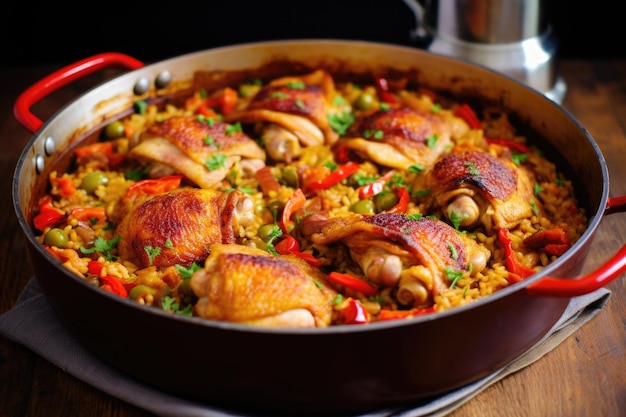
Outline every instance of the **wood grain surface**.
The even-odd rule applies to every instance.
[[[613,293],[604,309],[592,320],[537,362],[493,385],[450,414],[454,417],[617,416],[626,416],[626,280],[621,277],[607,286]],[[110,396],[66,373],[22,346],[0,337],[0,417],[54,417],[59,416],[146,417],[152,414]],[[626,195],[626,59],[587,61],[562,58],[559,62],[559,70],[568,87],[563,105],[593,136],[604,154],[610,174],[611,196]],[[2,235],[0,242],[0,314],[10,309],[32,275],[21,230],[16,220],[11,195],[11,183],[15,165],[25,145],[32,135],[14,119],[12,107],[17,96],[36,81],[56,69],[50,67],[0,68],[0,228]],[[585,265],[585,271],[590,271],[601,265],[626,242],[626,215],[618,213],[604,216]],[[87,87],[86,81],[81,81],[50,96],[32,109],[43,121],[51,117],[57,109]]]

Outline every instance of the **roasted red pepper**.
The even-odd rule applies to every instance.
[[[345,320],[345,324],[366,324],[370,322],[369,317],[367,312],[363,306],[356,300],[350,298],[347,303],[346,307],[341,310]]]
[[[295,223],[291,220],[291,216],[297,211],[303,207],[306,201],[306,198],[302,190],[299,188],[293,191],[293,193],[290,197],[285,204],[282,215],[280,224],[281,228],[284,233],[288,233],[293,227]]]
[[[530,149],[525,145],[514,141],[509,139],[501,138],[485,138],[488,144],[495,144],[507,147],[513,151],[520,153],[529,153]]]
[[[361,293],[366,296],[373,296],[377,294],[378,290],[373,286],[366,282],[351,275],[337,272],[333,270],[328,276],[328,280],[332,282]]]
[[[457,117],[461,118],[468,124],[470,128],[475,130],[482,129],[482,126],[478,118],[473,110],[469,105],[465,104],[461,104],[454,110],[453,114]]]
[[[360,168],[360,165],[354,162],[348,162],[345,164],[341,165],[327,176],[320,180],[311,183],[308,186],[309,189],[314,190],[326,189],[339,182],[353,174]]]
[[[127,199],[133,197],[141,195],[152,195],[167,192],[179,188],[181,182],[183,177],[182,175],[173,175],[169,176],[165,176],[157,179],[147,179],[138,181],[130,186],[123,199]]]
[[[124,298],[128,298],[128,291],[122,283],[120,279],[116,277],[106,275],[108,276],[100,276],[99,279],[103,282],[100,287],[105,290]]]
[[[214,96],[208,98],[204,100],[199,109],[199,113],[204,114],[200,109],[204,109],[205,113],[210,108],[218,110],[221,114],[225,115],[229,113],[235,109],[237,103],[238,97],[238,92],[231,88],[226,87],[218,94]]]
[[[270,166],[264,166],[255,173],[255,178],[258,182],[264,194],[266,194],[271,191],[278,191],[281,187],[279,183],[273,175]]]
[[[279,254],[284,255],[290,254],[298,257],[304,260],[313,266],[317,267],[321,265],[320,261],[312,255],[301,251],[299,242],[292,236],[288,235],[275,245],[275,249]]]
[[[498,238],[500,242],[503,246],[505,250],[505,256],[507,268],[509,272],[518,276],[522,278],[525,278],[536,273],[533,269],[527,267],[521,264],[518,260],[512,246],[512,241],[510,238],[508,230],[504,228],[500,228],[498,231]]]
[[[34,227],[38,230],[42,232],[49,227],[53,227],[61,223],[65,220],[65,213],[59,209],[55,208],[52,204],[52,198],[49,196],[45,196],[41,201],[39,205],[39,212],[33,219]]]
[[[66,197],[74,194],[76,190],[76,186],[71,178],[60,178],[56,177],[51,179],[51,183],[57,186],[61,192],[61,195],[66,196]]]
[[[559,227],[556,227],[548,230],[541,230],[524,239],[524,243],[527,247],[535,249],[548,255],[560,256],[572,246],[565,230]]]
[[[115,150],[112,142],[108,141],[106,142],[98,142],[79,148],[75,150],[75,154],[77,158],[84,158],[95,154],[104,155],[109,163],[114,166],[122,162],[125,158],[124,154],[115,153]]]
[[[80,221],[89,221],[93,219],[101,220],[106,218],[106,214],[105,209],[102,205],[98,207],[78,207],[71,210],[69,214],[75,218]]]

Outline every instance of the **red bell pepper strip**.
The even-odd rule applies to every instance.
[[[498,238],[500,242],[503,246],[505,250],[505,254],[506,266],[510,273],[517,275],[523,279],[535,273],[533,269],[527,267],[521,264],[517,258],[512,246],[512,240],[510,239],[508,230],[504,228],[500,228],[498,231]]]
[[[469,105],[465,104],[462,104],[456,108],[453,113],[456,116],[463,119],[470,127],[470,128],[475,130],[482,129],[482,126],[478,118],[475,113]]]
[[[75,150],[75,154],[77,158],[82,158],[90,156],[96,154],[104,155],[109,163],[114,166],[122,162],[125,158],[125,154],[116,154],[112,142],[109,141],[105,142],[98,142],[88,145],[82,147]]]
[[[95,275],[100,276],[102,269],[104,266],[102,263],[94,260],[92,260],[88,262],[88,272],[91,274]]]
[[[381,101],[388,104],[394,104],[397,102],[394,96],[389,90],[388,81],[384,78],[380,77],[376,79],[377,92],[380,100]]]
[[[64,221],[65,217],[65,213],[59,209],[55,208],[52,204],[52,198],[49,196],[45,196],[41,201],[39,205],[39,212],[33,219],[34,227],[38,230],[42,232],[47,228],[55,226],[59,224]]]
[[[130,186],[123,198],[125,200],[129,198],[141,195],[150,195],[164,193],[170,191],[179,187],[183,176],[181,175],[169,175],[171,176],[166,176],[156,179],[147,179],[138,181]]]
[[[410,196],[406,187],[403,186],[398,188],[397,193],[399,200],[397,204],[386,211],[388,213],[405,213],[407,209],[410,198]]]
[[[355,173],[360,167],[360,165],[354,162],[348,162],[340,166],[323,179],[314,182],[309,184],[308,188],[314,190],[326,189]]]
[[[377,294],[378,290],[373,286],[366,282],[351,275],[337,272],[333,270],[328,276],[328,280],[334,283],[361,293],[366,296],[373,296]]]
[[[436,312],[434,305],[433,307],[413,309],[407,310],[391,310],[383,309],[380,313],[378,319],[382,321],[387,320],[403,319]]]
[[[347,303],[346,307],[341,310],[343,317],[344,315],[345,324],[366,324],[370,322],[367,312],[360,302],[351,298],[350,298]]]
[[[290,254],[298,257],[304,260],[313,266],[318,267],[322,264],[320,261],[312,255],[301,251],[299,242],[292,236],[288,235],[275,245],[275,248],[278,253],[282,255],[286,255]]]
[[[66,196],[66,197],[74,194],[76,190],[76,187],[74,183],[71,178],[64,177],[60,178],[56,177],[51,179],[51,183],[59,188],[61,192],[61,195]]]
[[[306,198],[302,190],[299,188],[293,191],[293,193],[290,197],[285,204],[282,215],[280,224],[281,228],[284,233],[288,233],[293,227],[295,223],[291,220],[291,216],[297,211],[304,207],[305,201],[306,203]]]
[[[124,298],[128,298],[128,292],[122,283],[119,278],[112,276],[100,276],[99,279],[103,282],[100,287],[105,290]]]
[[[88,221],[92,219],[96,219],[101,220],[106,218],[106,214],[105,209],[102,205],[98,207],[78,207],[71,210],[69,214],[75,218],[80,221]]]
[[[494,144],[501,145],[507,147],[512,150],[519,153],[529,153],[530,149],[525,145],[514,141],[509,139],[501,138],[485,138],[486,142],[490,144]]]
[[[382,176],[377,179],[371,183],[363,185],[359,189],[359,199],[365,199],[371,197],[383,191],[385,184],[392,178],[395,173],[395,170],[390,170]]]

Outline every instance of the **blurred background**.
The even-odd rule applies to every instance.
[[[17,66],[40,64],[62,65],[100,52],[113,51],[127,53],[147,63],[207,48],[246,42],[292,38],[328,38],[378,41],[419,47],[411,40],[410,31],[415,28],[415,17],[404,0],[318,0],[310,2],[290,0],[240,1],[206,1],[179,0],[168,2],[147,2],[111,0],[95,3],[78,3],[71,6],[60,5],[59,1],[22,1],[4,2],[1,13],[0,37],[2,41],[1,66]],[[545,5],[546,17],[558,39],[558,57],[593,59],[626,57],[623,16],[618,8],[620,2],[605,0],[588,1],[576,0],[546,0]]]

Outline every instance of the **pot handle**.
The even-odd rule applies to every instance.
[[[538,281],[527,286],[526,289],[529,295],[534,296],[565,297],[569,298],[584,295],[599,289],[618,277],[626,270],[626,245],[624,245],[604,264],[594,271],[577,279],[563,279],[551,277],[546,277]],[[609,214],[626,211],[626,196],[620,196],[607,199],[604,214]]]
[[[51,93],[66,85],[87,75],[109,67],[117,66],[131,70],[137,69],[143,67],[144,63],[134,58],[124,54],[111,52],[94,55],[68,65],[58,70],[38,81],[19,95],[14,104],[14,115],[18,122],[22,124],[25,128],[34,133],[43,125],[43,121],[33,114],[30,109],[36,103]]]

